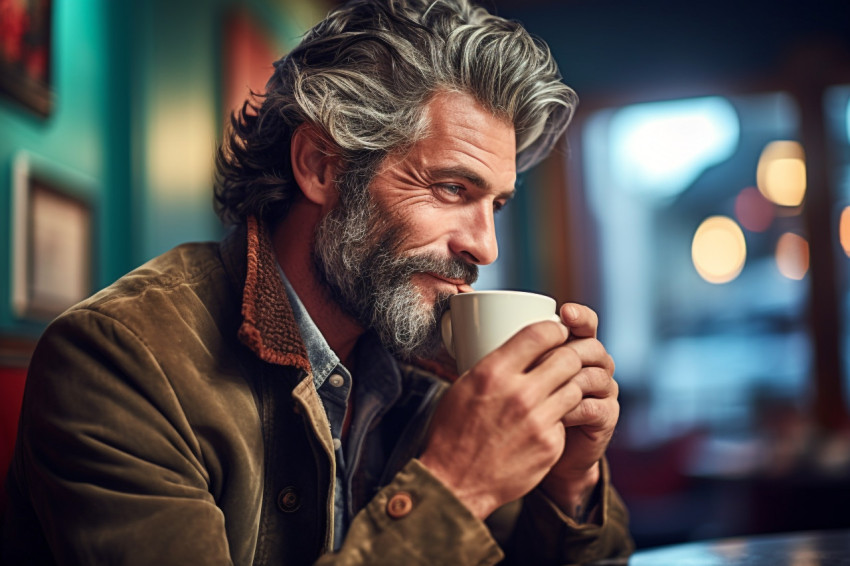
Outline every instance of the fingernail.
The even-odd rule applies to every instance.
[[[567,319],[571,320],[575,320],[578,318],[579,314],[578,309],[574,306],[571,305],[566,308]]]

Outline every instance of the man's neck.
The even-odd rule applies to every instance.
[[[272,241],[277,259],[287,278],[313,321],[330,347],[346,367],[351,367],[353,352],[356,342],[365,330],[356,320],[342,310],[338,304],[328,296],[328,292],[318,277],[312,264],[312,236],[316,225],[321,219],[321,209],[305,199],[299,199],[293,206],[286,218],[279,222],[272,235]]]

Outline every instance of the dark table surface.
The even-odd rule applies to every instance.
[[[850,565],[850,530],[828,530],[796,533],[751,536],[696,542],[648,549],[636,552],[628,562],[628,566],[727,566],[829,566]]]

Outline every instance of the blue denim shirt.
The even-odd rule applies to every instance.
[[[380,344],[376,336],[368,332],[356,344],[358,362],[355,369],[359,380],[354,394],[353,415],[346,441],[342,442],[342,432],[352,390],[352,375],[328,344],[292,287],[282,269],[277,266],[304,343],[313,373],[313,380],[329,421],[336,454],[336,480],[334,486],[334,550],[339,549],[353,517],[362,505],[369,501],[380,486],[376,485],[390,456],[381,444],[379,419],[398,399],[402,391],[401,376],[396,361]]]

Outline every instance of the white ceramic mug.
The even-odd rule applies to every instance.
[[[532,323],[547,320],[561,321],[560,317],[556,314],[556,300],[545,295],[526,292],[497,290],[495,291],[479,291],[456,294],[450,298],[449,308],[442,317],[441,327],[444,344],[457,363],[458,372],[462,374],[477,363],[483,357],[506,342],[511,337],[524,327]]]

